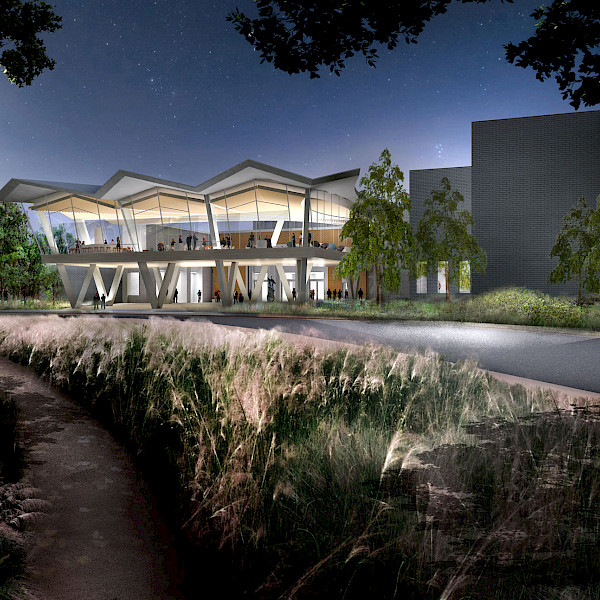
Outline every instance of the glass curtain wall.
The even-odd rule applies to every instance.
[[[39,218],[31,220],[35,231],[60,240],[61,252],[73,251],[77,239],[84,243],[82,247],[103,245],[105,240],[110,247],[119,239],[122,249],[141,250],[187,250],[189,241],[190,249],[201,250],[205,239],[206,248],[210,247],[210,229],[204,196],[182,191],[156,187],[116,201],[58,192],[37,200],[30,210],[36,212]],[[229,237],[229,247],[242,248],[248,247],[252,240],[255,247],[281,246],[292,245],[293,239],[300,247],[304,214],[305,192],[304,188],[257,179],[210,195],[209,199],[220,239],[226,248]],[[321,190],[312,190],[309,228],[312,243],[340,245],[339,230],[348,217],[350,202],[344,198]]]
[[[103,245],[105,240],[109,243],[113,238],[122,235],[122,220],[119,216],[118,206],[114,201],[97,199],[75,194],[56,193],[45,197],[35,202],[29,210],[35,212],[38,218],[31,216],[30,221],[33,231],[39,234],[43,233],[49,247],[44,247],[44,252],[49,252],[52,238],[60,253],[67,253],[74,250],[78,240],[82,248]]]
[[[312,234],[313,246],[316,241],[323,247],[323,245],[350,245],[350,240],[339,240],[340,229],[347,220],[349,215],[349,201],[341,196],[320,190],[312,190],[311,197],[310,230]]]

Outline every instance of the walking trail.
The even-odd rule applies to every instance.
[[[182,598],[180,591],[181,581],[171,537],[158,515],[149,490],[124,450],[101,426],[72,401],[57,391],[30,370],[0,357],[0,390],[10,393],[21,411],[22,435],[28,457],[24,481],[40,490],[40,498],[50,501],[47,516],[31,526],[33,532],[26,584],[39,600],[167,600]]]

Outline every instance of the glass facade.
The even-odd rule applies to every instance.
[[[307,191],[302,188],[269,181],[255,180],[222,190],[206,196],[164,187],[157,187],[115,200],[100,199],[80,194],[67,194],[59,192],[40,198],[28,205],[28,213],[33,230],[43,232],[48,242],[47,253],[78,252],[200,250],[224,246],[238,248],[302,245],[303,225],[307,224],[308,236],[303,245],[329,247],[349,244],[349,240],[339,241],[339,231],[348,218],[351,201],[336,194],[314,189],[310,192],[310,210],[305,210]],[[55,240],[62,236],[63,241],[58,245]]]

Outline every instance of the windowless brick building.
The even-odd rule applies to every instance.
[[[442,177],[448,177],[453,188],[459,190],[465,198],[464,209],[471,210],[474,220],[474,234],[487,254],[488,264],[485,274],[472,273],[470,291],[475,294],[506,286],[522,286],[554,295],[578,293],[575,281],[564,285],[546,283],[547,276],[557,263],[549,254],[563,223],[563,218],[582,196],[595,206],[600,190],[600,111],[581,112],[476,122],[472,123],[472,167],[417,170],[410,172],[410,191],[412,206],[411,222],[415,225],[423,213],[424,202],[439,185]],[[438,278],[429,276],[427,283],[411,281],[410,294],[438,292]]]

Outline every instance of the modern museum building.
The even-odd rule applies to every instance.
[[[355,197],[359,169],[312,179],[253,161],[247,160],[196,187],[120,170],[102,186],[95,186],[12,179],[0,191],[0,201],[21,203],[34,231],[42,231],[48,244],[42,262],[57,265],[71,305],[77,307],[91,299],[95,291],[106,296],[108,306],[116,302],[150,303],[153,309],[172,302],[176,289],[179,302],[211,302],[216,296],[227,306],[241,294],[247,303],[266,300],[270,283],[276,300],[323,299],[329,286],[347,290],[348,281],[334,279],[334,269],[348,249],[349,240],[340,240],[340,231]],[[69,244],[57,245],[56,238],[67,233]]]
[[[371,270],[353,281],[338,278],[334,271],[352,242],[339,236],[357,196],[358,169],[312,179],[249,159],[195,187],[120,170],[101,186],[12,179],[0,191],[0,202],[20,203],[37,238],[44,240],[42,262],[56,265],[73,308],[90,301],[96,291],[107,298],[107,303],[149,303],[153,309],[172,302],[176,290],[180,302],[212,302],[217,295],[226,306],[237,296],[251,302],[266,300],[270,286],[276,300],[324,299],[329,288],[354,296],[361,287],[366,298],[375,298],[375,279]],[[454,190],[460,191],[474,220],[473,233],[488,256],[485,274],[472,273],[459,291],[451,285],[450,293],[477,293],[514,285],[553,294],[576,295],[576,283],[548,284],[545,280],[557,261],[549,256],[565,216],[582,196],[594,207],[600,191],[600,111],[592,111],[472,122],[472,166],[410,171],[411,223],[415,226],[423,215],[425,202],[446,176]],[[446,294],[442,262],[438,274],[414,279],[404,278],[400,297]],[[65,243],[56,243],[64,235]]]

